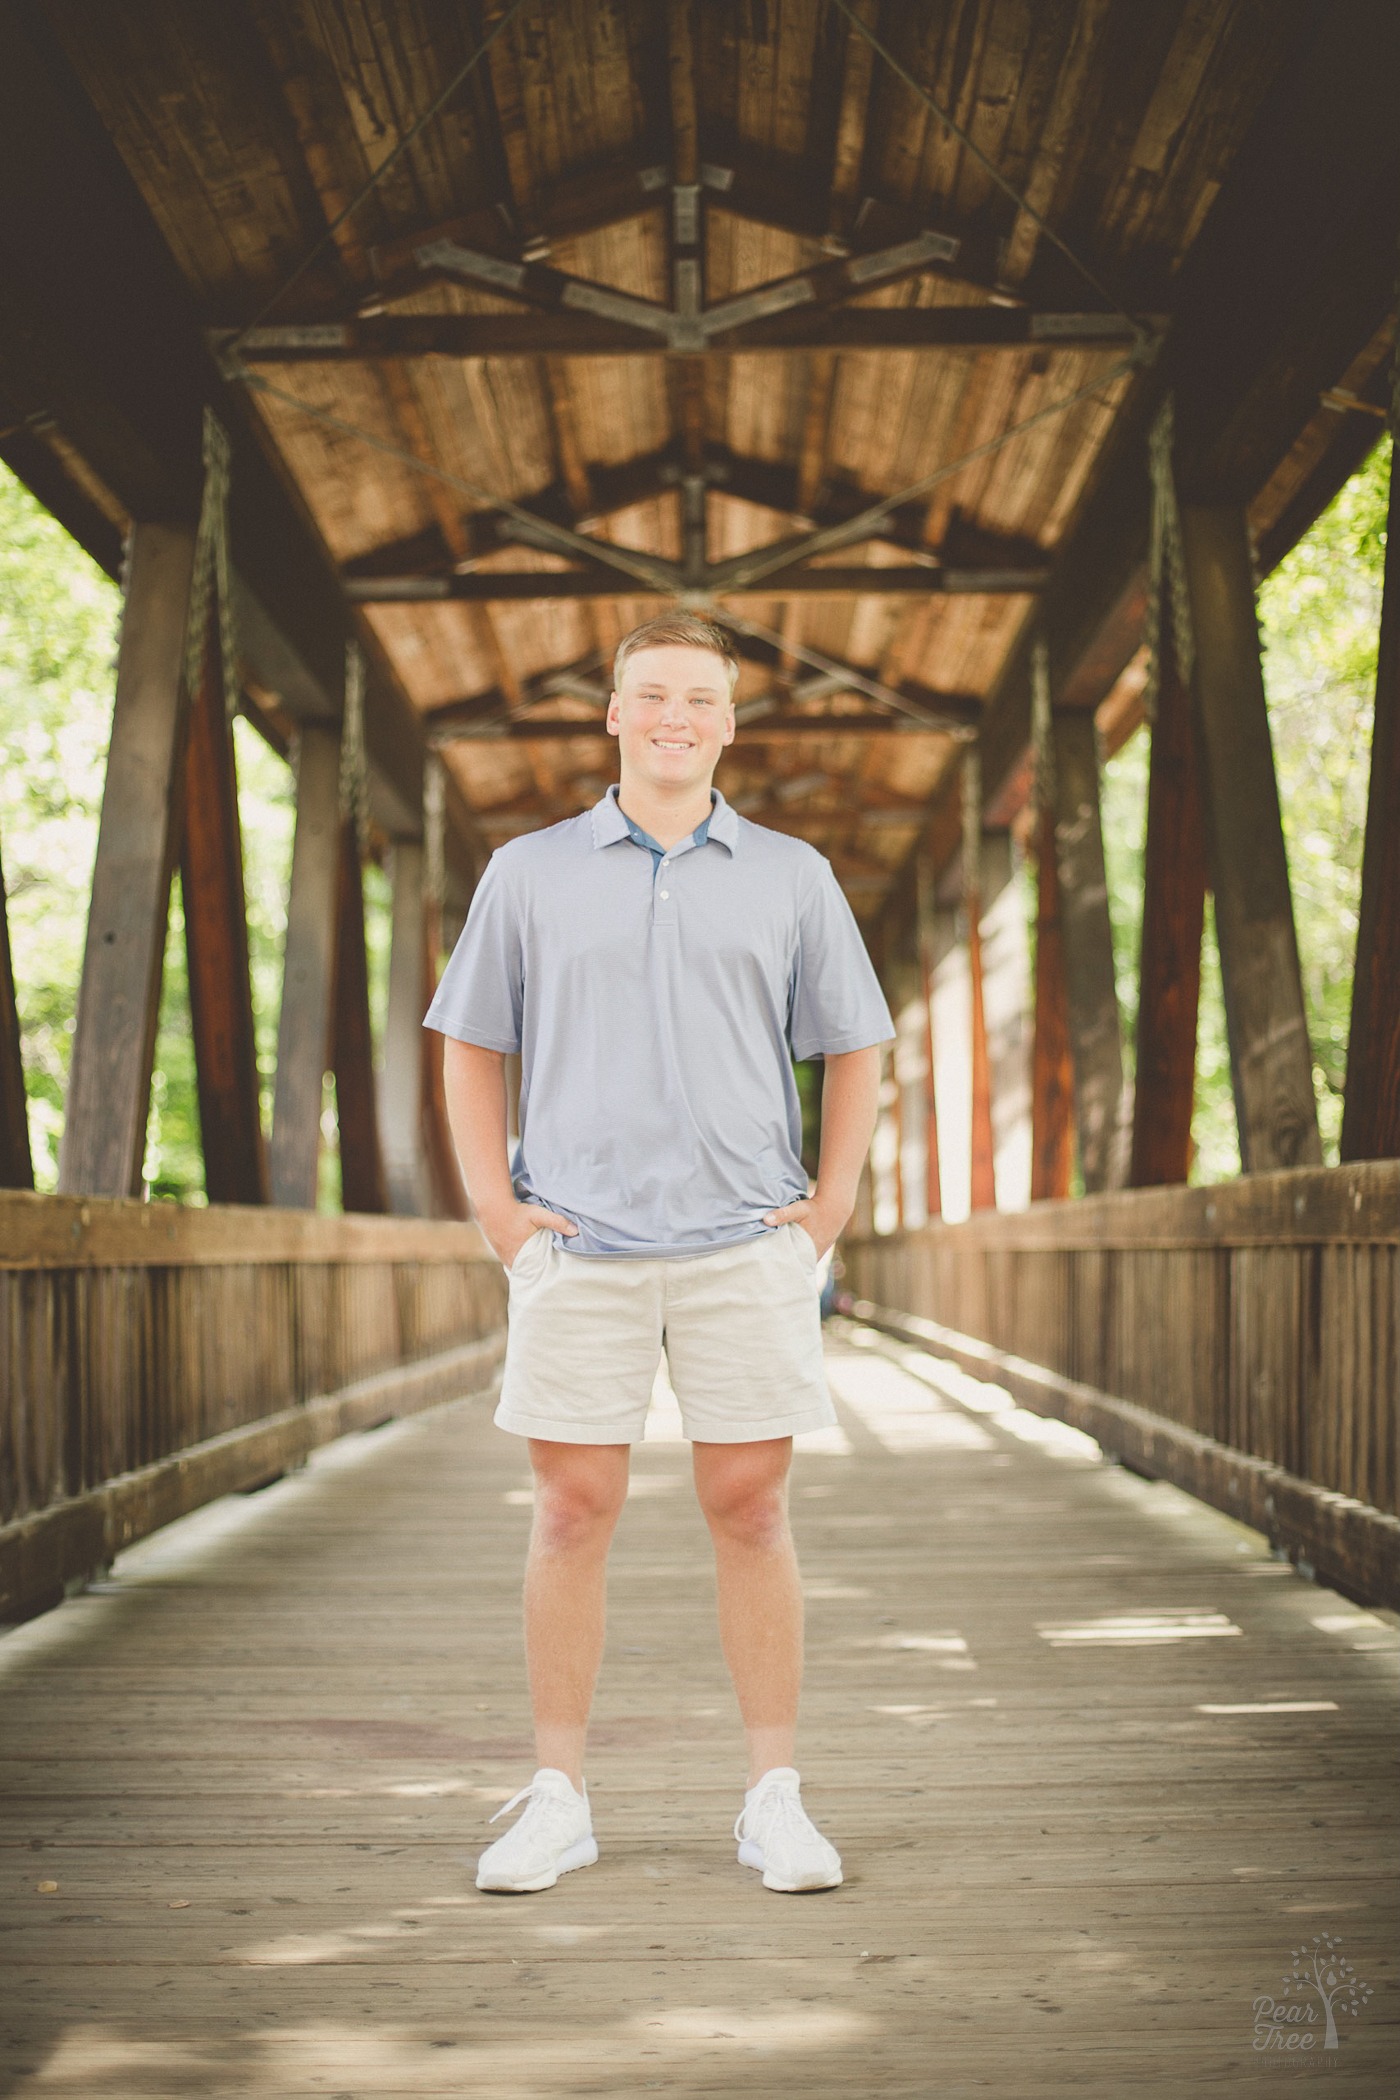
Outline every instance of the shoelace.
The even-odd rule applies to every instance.
[[[810,1822],[798,1793],[774,1786],[754,1804],[746,1804],[739,1814],[734,1827],[734,1835],[737,1841],[749,1834],[742,1829],[746,1816],[761,1810],[765,1814],[775,1817],[777,1829],[786,1829],[789,1835],[804,1839],[817,1834]]]
[[[571,1806],[556,1793],[540,1786],[537,1781],[533,1781],[509,1799],[488,1821],[494,1823],[522,1801],[530,1800],[532,1808],[566,1810]]]

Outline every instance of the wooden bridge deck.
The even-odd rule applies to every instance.
[[[845,1887],[806,1899],[771,1895],[735,1863],[730,1833],[743,1779],[736,1720],[714,1630],[708,1545],[688,1488],[687,1454],[658,1411],[613,1558],[610,1642],[589,1769],[601,1863],[533,1899],[478,1896],[471,1875],[490,1812],[532,1769],[516,1601],[530,1495],[523,1454],[478,1405],[453,1407],[338,1444],[265,1493],[216,1505],[126,1555],[111,1583],[0,1639],[0,2088],[27,2096],[552,2096],[610,2093],[849,2096],[1284,2092],[1331,2072],[1345,2095],[1388,2094],[1395,2056],[1395,1623],[1303,1581],[1223,1516],[1099,1461],[1092,1448],[957,1381],[940,1394],[894,1345],[838,1330],[830,1344],[844,1427],[799,1454],[792,1499],[811,1607],[802,1760],[809,1800],[847,1859]],[[1311,2052],[1255,2052],[1253,2000],[1279,1991],[1294,1950],[1330,1933],[1374,1994],[1328,2056],[1316,2022]]]

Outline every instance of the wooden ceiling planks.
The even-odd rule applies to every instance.
[[[669,302],[673,245],[668,163],[689,159],[703,180],[705,297],[711,302],[811,267],[896,207],[962,236],[970,274],[1073,308],[1096,303],[1077,272],[836,7],[813,0],[528,0],[451,104],[414,143],[272,318],[313,318],[373,293],[394,313],[520,313],[508,297],[413,276],[413,236],[465,215],[492,246],[649,301]],[[1116,352],[1051,345],[1015,351],[709,353],[699,394],[677,387],[664,356],[436,358],[270,369],[299,398],[502,499],[560,490],[566,514],[587,521],[597,477],[688,442],[791,473],[791,514],[712,486],[705,505],[709,559],[725,559],[790,536],[833,484],[877,498],[912,484],[1108,369]],[[251,320],[437,95],[499,12],[434,0],[245,0],[194,11],[173,0],[47,0],[66,50],[212,324]],[[977,147],[1126,298],[1160,302],[1274,75],[1320,12],[1320,0],[859,0],[852,10],[955,115]],[[777,664],[746,667],[742,691],[783,693],[804,676],[803,648],[947,693],[993,691],[1034,607],[1029,597],[786,598],[759,583],[734,606],[784,637]],[[420,708],[502,691],[521,700],[539,673],[606,654],[656,599],[570,603],[376,605],[367,614]],[[442,561],[482,563],[478,501],[261,395],[258,412],[337,559],[438,539]],[[1067,532],[1130,382],[1123,379],[946,480],[921,500],[925,545],[979,530],[1052,554]],[[941,738],[818,739],[726,758],[750,793],[830,770],[851,866],[863,793],[927,797],[956,747]],[[595,788],[610,752],[595,741],[450,746],[453,771],[477,808],[522,797],[555,814]],[[680,494],[662,489],[585,527],[606,544],[681,558]],[[853,299],[867,309],[983,304],[954,265]],[[613,182],[638,208],[604,226],[579,216],[573,186]],[[861,864],[897,865],[906,842],[896,813]],[[828,784],[781,806],[815,837]],[[558,562],[509,545],[483,565],[519,570]],[[857,543],[838,558],[848,564],[910,557]],[[551,217],[572,212],[589,230],[551,238]],[[734,203],[710,173],[742,162]],[[375,249],[395,260],[376,294]]]

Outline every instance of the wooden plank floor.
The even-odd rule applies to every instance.
[[[613,1557],[610,1638],[589,1768],[601,1862],[533,1898],[482,1897],[472,1883],[488,1815],[533,1769],[517,1610],[530,1493],[523,1447],[466,1404],[346,1441],[263,1494],[218,1504],[126,1555],[111,1583],[0,1639],[0,2086],[27,2097],[277,2096],[670,2094],[772,2096],[1283,2093],[1318,2082],[1356,2098],[1392,2092],[1396,2033],[1396,1624],[1305,1582],[1226,1518],[1102,1462],[1083,1440],[998,1406],[996,1395],[891,1344],[839,1326],[829,1342],[843,1425],[798,1452],[792,1502],[810,1604],[802,1763],[809,1802],[846,1857],[846,1886],[807,1898],[772,1895],[735,1862],[730,1832],[744,1778],[736,1720],[714,1630],[712,1567],[662,1392]],[[1279,1992],[1294,1951],[1329,1933],[1374,1993],[1329,2055],[1316,2022],[1311,2054],[1254,2050],[1254,1999]]]

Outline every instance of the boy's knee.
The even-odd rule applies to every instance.
[[[704,1512],[712,1530],[730,1542],[749,1547],[770,1550],[783,1544],[789,1536],[787,1503],[784,1486],[769,1483],[753,1484],[740,1482],[707,1495]]]
[[[544,1550],[557,1551],[592,1543],[611,1535],[626,1497],[627,1479],[625,1470],[619,1475],[615,1468],[584,1462],[553,1468],[546,1477],[536,1479],[533,1538]]]

